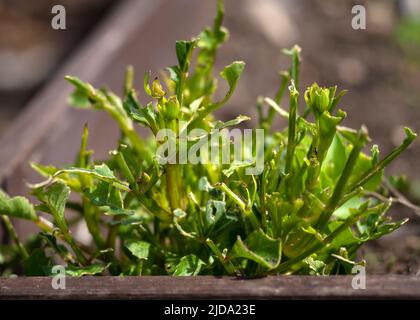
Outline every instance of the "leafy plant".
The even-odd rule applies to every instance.
[[[121,139],[116,149],[103,161],[93,160],[93,151],[88,149],[88,127],[83,131],[81,146],[75,163],[62,168],[37,164],[31,166],[47,180],[31,186],[32,194],[39,200],[35,206],[22,197],[11,198],[0,192],[0,212],[17,246],[2,248],[0,259],[4,274],[12,272],[14,266],[23,260],[24,274],[49,275],[54,264],[65,261],[68,275],[79,276],[88,274],[139,275],[171,275],[186,276],[208,274],[218,275],[323,274],[349,273],[355,263],[355,254],[362,244],[392,232],[407,221],[392,222],[386,215],[392,201],[377,196],[385,167],[410,145],[416,135],[406,127],[406,138],[400,146],[381,159],[376,144],[367,154],[363,151],[370,140],[366,128],[355,130],[340,125],[347,114],[338,107],[345,91],[337,92],[337,87],[324,88],[314,84],[303,92],[299,85],[300,48],[296,46],[283,52],[291,57],[291,68],[282,75],[276,98],[258,99],[259,128],[264,130],[264,166],[261,174],[246,174],[251,162],[203,163],[159,162],[158,149],[173,138],[177,147],[173,157],[179,156],[180,136],[159,138],[162,129],[170,129],[180,134],[199,128],[202,135],[187,138],[187,150],[191,150],[198,141],[212,135],[212,130],[230,127],[249,119],[243,115],[224,123],[215,119],[212,113],[227,103],[233,94],[245,65],[238,60],[225,67],[220,75],[229,87],[222,100],[214,100],[217,80],[213,73],[217,50],[228,38],[228,32],[222,25],[224,13],[223,4],[220,0],[213,28],[207,28],[194,40],[176,42],[178,65],[167,68],[167,76],[151,81],[149,72],[144,75],[144,90],[152,102],[141,104],[133,87],[133,68],[127,68],[123,99],[107,89],[98,89],[73,76],[65,77],[76,89],[68,101],[77,108],[104,110],[117,122],[121,130]],[[32,220],[42,231],[26,245],[21,244],[8,217]],[[71,230],[74,223],[85,223],[92,238],[92,244],[82,245],[72,234]],[[277,116],[287,119],[289,125],[279,132],[271,128]],[[137,124],[150,129],[151,138],[143,139],[134,131]],[[243,143],[241,153],[258,154],[254,146]],[[280,106],[288,89],[289,111]],[[300,114],[297,107],[303,99],[306,109]],[[197,59],[195,63],[191,61],[195,51]],[[70,219],[70,210],[76,218]]]

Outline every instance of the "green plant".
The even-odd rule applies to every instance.
[[[79,108],[104,110],[114,118],[121,130],[121,140],[105,161],[93,161],[93,151],[88,150],[88,128],[84,129],[80,150],[74,164],[62,168],[31,164],[47,180],[31,187],[32,193],[39,201],[35,206],[23,197],[12,198],[0,192],[0,212],[16,245],[2,248],[0,258],[3,274],[11,273],[13,266],[23,260],[24,273],[30,275],[49,275],[53,264],[64,261],[68,275],[105,274],[122,275],[187,275],[210,274],[216,275],[321,274],[349,273],[355,262],[356,251],[364,243],[394,231],[407,220],[393,222],[385,215],[392,202],[372,195],[379,187],[385,167],[410,145],[416,135],[408,128],[402,145],[380,160],[378,147],[374,145],[368,154],[362,152],[369,141],[367,129],[353,130],[340,125],[347,113],[337,109],[344,92],[336,93],[337,87],[323,88],[314,84],[303,93],[306,108],[300,116],[297,106],[302,95],[299,86],[300,49],[296,46],[283,52],[291,57],[290,71],[283,72],[278,92],[274,99],[258,99],[259,127],[264,130],[264,166],[261,174],[248,175],[246,169],[254,164],[248,161],[233,161],[229,164],[197,164],[173,162],[162,165],[158,161],[157,150],[172,139],[178,147],[173,157],[178,155],[181,142],[180,136],[157,139],[161,129],[170,129],[177,133],[199,128],[204,134],[187,139],[187,149],[212,135],[212,130],[235,126],[249,118],[242,116],[227,122],[216,121],[211,113],[226,104],[232,95],[245,65],[241,62],[233,62],[220,73],[230,89],[220,101],[213,98],[217,83],[213,70],[217,50],[228,37],[228,32],[222,27],[223,5],[219,0],[217,16],[213,27],[205,29],[196,40],[176,42],[177,65],[167,69],[169,76],[163,78],[164,85],[157,77],[150,83],[148,72],[144,78],[144,90],[153,102],[141,106],[133,86],[133,69],[128,67],[122,99],[106,89],[97,89],[75,77],[65,77],[75,88],[69,102]],[[19,240],[8,217],[32,220],[42,231],[24,246]],[[90,245],[82,245],[71,235],[71,225],[84,220],[93,239]],[[273,131],[272,126],[276,116],[287,118],[288,126],[281,131]],[[152,134],[150,139],[142,139],[134,129],[136,123],[149,128]],[[279,106],[288,87],[289,91],[289,112]],[[256,147],[244,144],[241,151],[256,154]],[[198,51],[194,70],[190,68],[193,51]],[[72,220],[64,214],[73,210],[76,217]],[[70,193],[77,195],[77,200],[69,200]]]

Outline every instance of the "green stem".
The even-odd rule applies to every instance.
[[[290,77],[289,73],[282,73],[281,76],[282,76],[282,80],[275,97],[274,101],[279,105],[289,82],[290,81]],[[272,108],[269,108],[268,114],[266,122],[267,122],[267,130],[269,130],[272,126],[273,120],[276,113],[276,110]]]
[[[226,193],[230,199],[234,201],[241,209],[249,220],[254,230],[258,230],[260,227],[259,221],[252,211],[252,208],[249,208],[240,197],[233,192],[226,184],[222,183],[218,185],[222,191]]]
[[[138,185],[134,176],[128,166],[122,153],[120,152],[115,152],[117,162],[122,173],[127,180],[130,184],[130,188],[131,188],[139,201],[146,210],[153,215],[157,216],[161,219],[165,221],[171,221],[171,214],[166,211],[162,208],[155,202],[153,198],[149,197],[142,193]]]
[[[350,177],[363,145],[364,144],[360,144],[354,145],[349,157],[347,161],[344,169],[334,190],[333,194],[330,199],[325,210],[321,215],[316,225],[316,229],[322,231],[326,225],[331,216],[337,207],[338,204],[343,197],[346,185]]]
[[[292,88],[290,94],[290,109],[288,127],[288,141],[287,145],[286,158],[285,173],[287,174],[291,172],[292,168],[293,161],[295,148],[296,122],[297,111],[298,97],[298,93],[292,83]]]
[[[222,253],[210,238],[206,239],[206,243],[214,254],[215,254],[218,259],[224,267],[228,273],[228,274],[232,275],[233,274],[239,274],[238,270],[235,267],[230,260],[226,259]]]
[[[172,211],[178,208],[181,208],[181,192],[182,188],[181,182],[182,182],[181,178],[180,165],[176,163],[169,163],[166,166],[166,188],[168,200]],[[168,125],[169,129],[173,132],[177,132],[177,120],[173,119],[168,121]],[[176,158],[175,161],[176,162]]]
[[[357,182],[353,184],[347,189],[351,192],[360,187],[364,185],[373,177],[382,170],[397,157],[405,150],[409,147],[416,137],[416,134],[412,132],[407,128],[406,131],[407,137],[400,146],[395,149],[391,152],[382,160],[378,163],[372,168],[363,174]]]
[[[0,215],[4,223],[6,229],[9,234],[17,246],[19,253],[23,259],[28,259],[29,255],[26,249],[19,239],[16,231],[9,217],[4,215]]]
[[[285,272],[294,265],[301,262],[306,258],[316,252],[323,247],[330,243],[340,234],[357,221],[359,217],[364,212],[362,212],[348,220],[342,224],[329,235],[325,238],[323,242],[320,242],[305,251],[301,254],[279,265],[274,271],[276,274]]]

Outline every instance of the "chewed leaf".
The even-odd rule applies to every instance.
[[[202,268],[202,267],[206,265],[206,263],[193,254],[191,254],[181,258],[180,262],[178,264],[175,268],[173,274],[173,276],[195,276],[199,274]]]
[[[281,249],[282,247],[280,239],[273,239],[268,236],[260,229],[251,233],[248,237],[245,242],[239,237],[238,238],[232,249],[230,256],[231,259],[240,258],[244,258],[255,261],[262,266],[268,269],[273,269],[277,267],[280,263],[281,259]]]
[[[210,226],[214,226],[226,212],[226,203],[223,201],[212,200],[208,200],[206,207],[206,213],[205,217],[206,219],[206,223],[210,228]]]
[[[38,219],[35,210],[33,206],[26,198],[19,196],[12,198],[10,197],[4,192],[0,188],[0,214],[23,219],[32,220],[34,221]]]
[[[103,273],[110,265],[110,263],[105,265],[97,263],[84,267],[68,266],[65,271],[66,275],[74,277],[78,277],[90,275],[95,275]]]
[[[129,241],[124,245],[136,258],[146,260],[148,259],[150,247],[150,243],[143,241]]]

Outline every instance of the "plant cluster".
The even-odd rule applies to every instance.
[[[0,191],[0,214],[15,244],[1,247],[0,264],[3,274],[11,274],[22,260],[25,275],[49,275],[54,264],[65,263],[67,274],[75,276],[98,274],[127,275],[168,275],[181,276],[206,275],[326,274],[349,273],[356,263],[356,253],[362,244],[392,232],[407,220],[393,222],[386,215],[392,201],[376,196],[384,190],[381,184],[385,167],[410,145],[416,135],[406,127],[406,138],[400,146],[381,159],[376,144],[366,153],[365,148],[370,140],[366,128],[355,130],[340,125],[347,113],[338,108],[345,91],[337,92],[337,87],[324,88],[314,84],[306,90],[301,90],[299,84],[300,50],[297,46],[283,52],[291,57],[291,69],[282,73],[278,92],[274,98],[257,99],[258,128],[264,129],[264,171],[258,175],[244,174],[250,162],[233,162],[229,164],[191,164],[169,163],[162,165],[157,161],[156,150],[164,142],[155,138],[159,130],[168,128],[177,132],[199,128],[211,135],[212,130],[234,126],[248,119],[242,115],[225,123],[215,119],[212,113],[227,103],[233,94],[245,64],[237,61],[224,68],[220,75],[229,87],[221,101],[214,98],[217,82],[214,71],[217,49],[228,39],[228,32],[222,25],[224,13],[223,4],[220,0],[214,26],[206,29],[194,40],[176,42],[177,65],[167,69],[167,75],[150,81],[150,73],[144,75],[144,90],[151,101],[145,105],[140,103],[133,85],[133,69],[128,67],[122,99],[106,88],[98,89],[71,75],[65,78],[76,88],[69,100],[77,108],[104,110],[115,120],[121,131],[121,137],[116,149],[110,152],[107,160],[94,160],[93,151],[88,149],[88,127],[84,129],[80,149],[74,163],[63,168],[31,163],[32,167],[46,179],[42,182],[31,186],[31,194],[39,200],[34,205],[22,197],[11,197]],[[40,228],[40,233],[24,244],[17,238],[10,217],[31,220]],[[72,235],[71,227],[84,222],[92,238],[91,244],[83,244]],[[137,124],[150,129],[151,138],[142,139],[134,129]],[[284,117],[289,125],[278,132],[272,128],[277,117]],[[250,145],[243,145],[244,152],[256,153]],[[299,100],[305,103],[305,110],[298,111]],[[197,142],[195,138],[188,142],[188,147]],[[284,102],[289,104],[288,110],[281,107]]]

